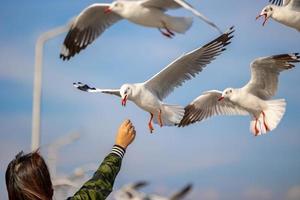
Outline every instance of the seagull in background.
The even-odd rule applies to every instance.
[[[144,181],[141,181],[134,184],[131,184],[123,186],[120,190],[116,191],[114,196],[115,198],[115,200],[180,200],[186,197],[189,192],[190,192],[192,188],[192,184],[189,184],[184,187],[169,197],[164,197],[157,195],[149,195],[139,191],[139,189],[148,185],[148,183]]]
[[[270,4],[271,3],[275,5],[267,5],[256,18],[257,19],[258,19],[263,16],[264,16],[264,20],[263,25],[264,26],[269,18],[272,18],[278,22],[295,29],[299,31],[300,31],[300,0],[270,0]]]
[[[200,48],[198,48],[178,58],[158,73],[148,80],[142,83],[126,84],[122,85],[120,89],[101,89],[89,86],[80,82],[74,84],[74,86],[80,90],[88,92],[95,92],[111,94],[121,97],[122,106],[126,106],[127,99],[133,101],[136,105],[150,114],[150,119],[148,125],[151,134],[154,129],[152,124],[152,120],[161,126],[173,126],[181,121],[184,114],[184,107],[177,105],[164,104],[163,99],[167,97],[174,89],[182,85],[186,81],[194,77],[200,72],[219,55],[223,52],[233,36],[234,30],[232,26],[228,31],[214,40]]]
[[[117,0],[110,4],[104,3],[99,3],[93,4],[83,10],[73,21],[69,31],[65,38],[61,51],[60,58],[64,60],[68,60],[83,49],[84,49],[105,31],[109,27],[122,19],[126,19],[136,24],[144,26],[157,28],[164,35],[171,38],[177,33],[185,33],[192,25],[192,17],[176,17],[168,15],[165,12],[169,9],[173,9],[184,8],[188,10],[216,29],[222,34],[222,31],[212,22],[189,4],[183,0],[139,0],[135,1],[123,0]]]
[[[252,73],[251,78],[247,85],[241,88],[228,88],[223,91],[213,90],[205,92],[190,103],[185,109],[185,114],[178,126],[183,127],[196,122],[201,121],[214,115],[252,115],[252,120],[250,124],[250,131],[256,136],[266,133],[276,128],[285,113],[285,108],[286,104],[285,99],[270,100],[276,93],[278,85],[278,77],[281,72],[295,67],[294,64],[300,62],[300,57],[298,53],[293,54],[284,54],[259,58],[253,61],[251,65],[251,71]]]

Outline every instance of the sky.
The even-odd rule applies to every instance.
[[[295,87],[300,83],[300,66],[281,74],[277,95],[273,98],[285,98],[287,102],[286,112],[278,127],[267,135],[255,138],[249,131],[250,118],[237,116],[227,117],[220,116],[183,128],[155,126],[155,133],[149,134],[147,123],[150,115],[129,102],[124,109],[116,96],[83,93],[73,88],[72,82],[81,81],[101,88],[118,88],[124,83],[132,83],[145,81],[179,56],[203,45],[217,37],[219,33],[194,16],[193,26],[184,34],[177,34],[175,38],[169,39],[161,35],[157,29],[141,27],[123,20],[110,28],[90,46],[68,62],[59,59],[59,54],[65,34],[48,41],[44,48],[41,125],[41,153],[47,158],[47,146],[59,138],[74,132],[79,132],[81,136],[79,140],[61,149],[57,166],[57,174],[62,175],[70,174],[76,167],[89,163],[100,163],[112,147],[118,127],[122,121],[128,118],[134,123],[137,133],[135,141],[128,149],[122,165],[122,169],[115,182],[115,190],[126,184],[144,179],[151,183],[144,191],[167,196],[188,183],[192,183],[194,187],[187,199],[216,200],[249,199],[264,200],[291,200],[300,199],[300,123],[300,95]],[[13,0],[1,0],[0,15],[0,158],[0,199],[7,199],[4,176],[7,165],[19,151],[30,152],[34,61],[34,51],[35,43],[39,35],[51,29],[65,24],[87,6],[98,1],[86,0],[19,1]],[[216,0],[186,0],[217,24],[223,30],[235,25],[235,36],[225,52],[209,65],[195,78],[174,91],[164,102],[185,106],[204,91],[215,89],[223,90],[228,87],[240,87],[248,82],[250,75],[249,63],[257,57],[279,54],[299,52],[300,33],[271,20],[263,28],[261,20],[255,22],[255,18],[268,2],[264,0],[245,1],[229,0],[222,4]],[[169,11],[169,15],[192,16],[187,10]]]

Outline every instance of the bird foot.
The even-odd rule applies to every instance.
[[[266,130],[267,132],[270,131],[270,130],[265,120],[265,116],[266,117],[264,112],[262,111],[263,118],[263,122]]]
[[[256,119],[255,126],[255,136],[258,136],[259,132],[258,127],[257,129],[257,125],[258,119]]]
[[[149,123],[148,125],[151,135],[153,133],[154,129],[151,123]]]
[[[161,32],[163,35],[171,39],[174,37],[170,34],[169,33]]]

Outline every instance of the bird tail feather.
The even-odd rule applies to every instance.
[[[178,105],[162,104],[161,111],[161,116],[162,122],[164,126],[173,126],[176,124],[180,123],[181,119],[183,118],[184,114],[185,111],[183,107]],[[153,121],[155,122],[153,123],[159,124],[158,119],[158,117],[154,117]]]
[[[169,28],[174,31],[178,33],[185,33],[191,26],[193,22],[193,19],[190,17],[172,17],[168,24],[167,23],[168,28]]]
[[[285,99],[277,99],[279,100],[274,100],[266,101],[267,105],[267,109],[262,112],[256,123],[256,119],[253,119],[250,124],[250,130],[255,136],[263,134],[265,134],[269,131],[271,131],[275,129],[278,125],[282,118],[285,112],[286,108],[286,103]]]

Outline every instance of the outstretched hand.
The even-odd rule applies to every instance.
[[[130,120],[125,120],[120,126],[118,130],[118,132],[116,138],[115,144],[120,146],[125,149],[132,143],[135,138],[136,133],[135,128]]]

